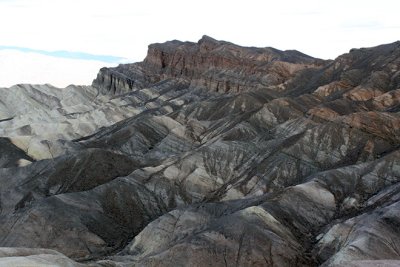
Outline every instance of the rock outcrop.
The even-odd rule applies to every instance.
[[[19,85],[5,90],[0,99],[0,145],[2,152],[0,158],[0,247],[0,264],[46,264],[62,266],[377,266],[396,266],[400,260],[400,93],[400,42],[370,48],[354,49],[334,60],[315,59],[296,51],[281,51],[271,48],[246,48],[205,36],[197,43],[175,41],[150,45],[148,54],[143,62],[101,69],[92,86],[60,89],[49,86]],[[25,105],[18,105],[18,99],[22,99]]]
[[[197,43],[172,41],[161,44],[153,44],[149,46],[147,57],[141,63],[122,65],[114,69],[102,69],[92,84],[106,92],[119,93],[129,91],[135,88],[142,88],[150,84],[170,78],[181,78],[188,79],[193,87],[199,87],[218,92],[235,92],[235,93],[257,89],[263,89],[271,87],[275,88],[283,85],[296,75],[295,74],[306,69],[318,69],[324,64],[323,60],[316,59],[296,51],[282,51],[272,48],[241,47],[224,41],[218,41],[206,35]]]

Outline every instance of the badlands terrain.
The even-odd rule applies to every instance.
[[[71,86],[62,89],[47,85],[18,85],[0,90],[0,266],[101,266],[105,267],[150,266],[400,266],[400,42],[369,48],[353,49],[333,60],[316,59],[295,50],[283,51],[272,48],[243,47],[204,36],[197,43],[174,41],[149,46],[147,57],[142,62],[101,69],[91,86]]]

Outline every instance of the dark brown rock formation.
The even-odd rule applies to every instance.
[[[310,68],[318,68],[323,65],[324,61],[310,57],[297,51],[282,51],[272,48],[241,47],[224,41],[218,41],[207,36],[203,37],[198,43],[172,41],[160,44],[149,45],[148,54],[142,63],[122,65],[114,69],[102,69],[94,82],[94,86],[100,87],[105,91],[115,92],[116,88],[123,90],[130,90],[134,87],[140,88],[168,78],[183,78],[188,79],[193,87],[200,87],[219,92],[240,92],[260,88],[283,85],[298,72]]]

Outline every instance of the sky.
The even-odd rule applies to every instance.
[[[333,59],[339,55],[348,52],[351,48],[368,47],[400,40],[399,0],[280,0],[276,1],[262,0],[205,0],[201,1],[183,0],[111,0],[0,0],[0,87],[7,87],[17,83],[50,83],[56,86],[63,87],[69,84],[90,84],[99,69],[104,66],[115,66],[120,63],[141,61],[145,57],[148,44],[176,39],[184,41],[197,41],[204,35],[246,46],[273,47],[283,50],[295,49],[312,56],[327,59]]]

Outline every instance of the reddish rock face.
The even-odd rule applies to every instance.
[[[171,78],[182,78],[189,79],[193,87],[200,87],[219,92],[231,92],[236,93],[261,88],[270,88],[285,84],[299,72],[306,69],[313,68],[317,69],[327,63],[322,60],[316,59],[296,51],[282,51],[272,48],[241,47],[224,41],[218,41],[207,36],[203,36],[197,43],[188,42],[172,41],[160,44],[153,44],[149,46],[147,56],[142,63],[122,66],[115,69],[114,75],[118,77],[118,72],[122,69],[141,69],[149,78],[152,83]],[[117,83],[116,87],[125,87],[117,81],[110,81],[109,90],[113,91],[113,85]],[[93,83],[98,86],[104,78],[100,75]],[[124,79],[124,71],[120,71],[119,79]],[[128,83],[129,77],[124,80]],[[131,89],[130,85],[126,86]]]

